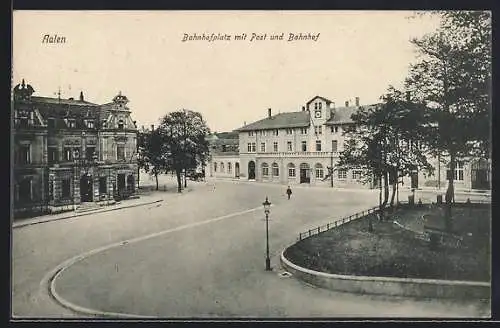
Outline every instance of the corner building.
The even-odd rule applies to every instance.
[[[137,176],[136,145],[137,139],[137,130],[131,118],[127,97],[118,93],[110,103],[100,105],[86,101],[82,91],[78,100],[46,97],[33,96],[35,89],[24,81],[14,87],[13,103],[14,119],[13,125],[14,175],[14,215],[29,211],[55,212],[63,210],[74,209],[84,203],[94,205],[113,202],[115,198],[123,199],[134,195]]]
[[[329,175],[329,168],[333,168],[337,163],[345,141],[342,133],[346,126],[353,124],[351,115],[359,109],[359,97],[353,106],[346,102],[343,107],[335,107],[335,102],[320,96],[316,96],[307,102],[301,111],[280,113],[273,115],[270,108],[266,118],[244,126],[236,130],[239,134],[240,178],[251,180],[284,184],[309,184],[339,187],[358,187],[373,188],[377,186],[373,183],[363,184],[360,181],[362,171],[358,170],[338,170]]]

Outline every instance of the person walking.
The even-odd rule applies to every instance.
[[[288,195],[288,200],[290,199],[292,192],[291,188],[289,187],[291,186],[288,186],[286,191],[287,197]]]

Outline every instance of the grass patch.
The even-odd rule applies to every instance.
[[[347,223],[337,228],[298,242],[286,250],[285,255],[288,259],[297,265],[317,271],[339,274],[369,276],[478,281],[490,282],[490,222],[491,214],[489,206],[472,208],[453,207],[453,216],[454,234],[463,237],[462,243],[456,248],[443,245],[436,250],[431,250],[427,241],[418,238],[418,233],[400,228],[390,220],[382,222],[372,219],[374,230],[371,234],[368,230],[368,219],[364,218]],[[439,208],[400,208],[393,214],[402,225],[418,227],[417,221],[425,214],[432,213],[439,216]]]

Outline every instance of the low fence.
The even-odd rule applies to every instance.
[[[299,241],[310,237],[330,230],[339,226],[343,224],[366,216],[372,214],[379,212],[379,206],[375,206],[367,210],[364,210],[348,216],[338,219],[334,221],[300,233],[298,239]],[[438,204],[438,203],[424,201],[423,203],[420,199],[418,201],[413,203],[408,201],[401,201],[394,207],[385,207],[385,211],[392,211],[400,207],[404,207],[411,206],[416,208],[421,207],[443,206],[445,203]],[[475,200],[473,201],[467,200],[463,202],[454,202],[452,206],[465,207],[474,207],[486,205],[491,205],[491,200]]]
[[[379,206],[376,206],[369,209],[361,211],[351,215],[338,219],[334,221],[307,231],[305,232],[299,233],[299,241],[321,233],[329,230],[346,223],[366,216],[375,213],[379,211]]]

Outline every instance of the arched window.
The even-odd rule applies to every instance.
[[[222,162],[221,161],[220,166],[221,173],[224,173],[224,163]]]
[[[121,118],[118,122],[118,127],[119,129],[123,129],[124,127],[124,122]]]
[[[324,175],[323,166],[319,163],[318,162],[315,166],[315,173],[316,178],[321,179],[325,176]]]
[[[288,176],[291,177],[295,177],[296,175],[295,169],[295,165],[293,163],[289,163],[288,166]]]
[[[232,171],[232,167],[231,162],[228,162],[227,165],[228,169],[228,173],[231,173]]]
[[[261,168],[262,166],[262,175],[267,177],[269,174],[269,167],[267,163],[262,163]]]
[[[273,163],[272,166],[272,175],[276,177],[280,176],[279,175],[279,167],[277,163]]]

